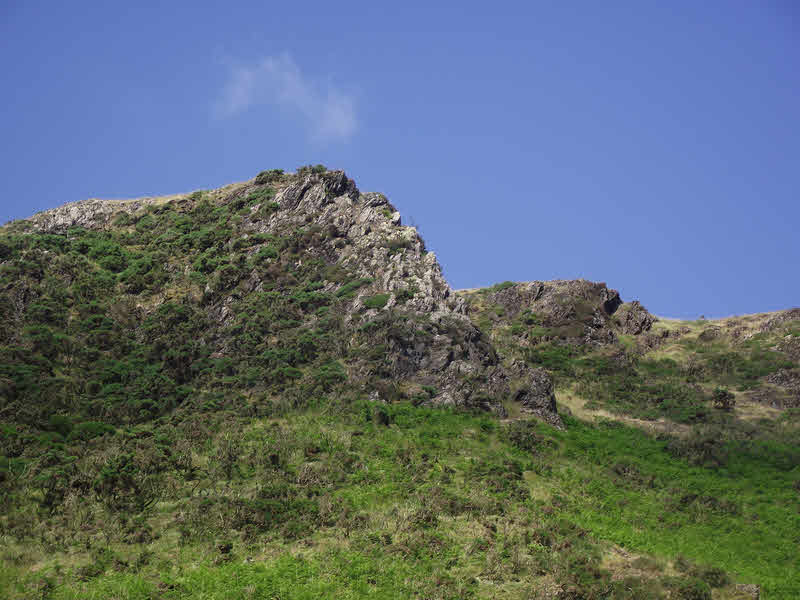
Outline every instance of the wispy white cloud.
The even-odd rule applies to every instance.
[[[354,134],[358,126],[354,96],[336,88],[328,82],[324,84],[310,80],[304,76],[297,65],[288,54],[266,57],[252,64],[230,65],[228,79],[216,104],[217,115],[224,118],[235,116],[255,106],[264,105],[277,106],[300,117],[312,138],[318,141],[328,141],[347,140]]]

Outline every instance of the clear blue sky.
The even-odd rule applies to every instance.
[[[33,212],[85,197],[124,197],[189,191],[246,179],[263,169],[317,163],[346,170],[362,190],[387,193],[407,220],[418,225],[454,288],[482,286],[500,281],[583,277],[607,282],[627,300],[638,298],[656,314],[686,317],[738,314],[800,306],[800,10],[795,2],[554,2],[486,3],[208,2],[66,3],[2,0],[0,7],[0,221],[30,216]]]

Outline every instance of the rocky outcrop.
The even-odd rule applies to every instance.
[[[536,281],[504,284],[482,290],[462,293],[464,298],[469,302],[473,317],[487,307],[502,313],[501,323],[515,322],[523,313],[527,315],[523,320],[547,330],[537,332],[537,342],[558,339],[572,343],[598,346],[616,343],[618,334],[640,335],[650,330],[656,319],[637,301],[627,303],[623,302],[617,290],[608,288],[606,284],[579,279],[572,280]]]
[[[762,325],[761,330],[763,332],[773,331],[783,326],[787,323],[794,321],[800,321],[800,308],[794,308],[786,310],[780,311],[770,318]]]
[[[766,381],[771,384],[784,388],[788,392],[794,394],[800,403],[800,369],[782,369],[766,377]]]
[[[518,388],[514,395],[514,400],[519,403],[524,412],[537,416],[552,424],[561,425],[557,415],[553,379],[547,371],[540,368],[528,370],[523,380],[523,385]]]
[[[633,301],[624,304],[617,316],[619,322],[623,333],[630,335],[639,335],[650,330],[656,318],[652,315],[643,307],[639,301]]]

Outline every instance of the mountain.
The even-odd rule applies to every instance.
[[[380,193],[362,193],[344,173],[317,166],[262,172],[249,181],[183,195],[131,200],[84,200],[5,225],[0,232],[0,524],[4,542],[0,589],[6,598],[362,597],[477,598],[712,598],[794,598],[800,591],[794,550],[799,529],[800,309],[719,320],[686,322],[660,318],[601,283],[584,281],[505,282],[486,289],[453,291],[415,228],[404,226],[398,210]]]

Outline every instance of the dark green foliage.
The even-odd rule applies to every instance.
[[[121,212],[114,218],[113,223],[115,226],[122,227],[133,225],[135,224],[136,220],[133,216],[126,212]]]
[[[233,250],[239,250],[261,244],[275,242],[275,237],[268,234],[257,233],[244,237],[240,237],[233,240],[232,247]]]
[[[284,173],[283,169],[272,169],[268,170],[262,171],[255,177],[255,183],[258,185],[262,185],[274,182],[280,180]]]
[[[699,579],[690,579],[688,580],[680,580],[672,582],[672,587],[680,600],[712,600],[712,595],[711,590],[708,584]]]
[[[252,192],[246,197],[233,202],[230,207],[233,213],[247,206],[268,203],[275,195],[275,191],[272,187],[266,186]]]
[[[307,165],[296,168],[296,174],[300,176],[306,176],[312,174],[319,175],[324,173],[328,170],[325,166],[321,164],[315,165]]]
[[[333,361],[326,364],[321,365],[318,369],[313,372],[312,376],[315,386],[323,391],[331,391],[337,385],[347,380],[347,374],[342,365],[337,361]]]
[[[712,398],[715,408],[731,411],[735,405],[735,395],[725,388],[717,387],[712,394]]]
[[[341,286],[336,292],[336,296],[340,298],[349,298],[354,296],[356,291],[362,287],[371,284],[373,280],[370,278],[360,278],[348,282]]]
[[[741,349],[734,350],[715,344],[706,345],[694,340],[688,340],[681,343],[687,348],[696,353],[701,373],[724,386],[734,387],[741,390],[752,389],[758,382],[760,378],[782,369],[794,367],[794,363],[783,354],[777,351],[765,343],[764,334],[758,334],[745,342]]]
[[[262,246],[252,257],[252,262],[256,265],[262,265],[270,260],[274,259],[278,257],[278,253],[276,249],[271,246]]]
[[[516,285],[515,282],[509,281],[504,281],[504,282],[496,284],[486,290],[490,293],[498,292],[507,289]]]
[[[370,309],[380,309],[385,307],[391,295],[389,294],[378,294],[364,299],[363,303],[365,308]]]
[[[67,442],[79,441],[87,441],[106,434],[114,434],[116,430],[113,426],[104,423],[92,421],[88,421],[76,424],[67,437]]]
[[[522,421],[515,421],[505,426],[503,433],[505,438],[510,444],[519,449],[528,452],[534,453],[539,451],[548,445],[547,440],[537,433],[538,426],[536,421],[528,420]]]
[[[414,246],[414,241],[410,239],[404,238],[393,238],[386,241],[386,246],[389,250],[389,256],[398,253],[406,249],[412,249]]]
[[[559,375],[570,376],[575,375],[575,358],[581,355],[585,352],[583,348],[568,344],[548,343],[544,343],[525,349],[525,360],[530,364],[544,367],[554,372]]]
[[[166,255],[161,252],[157,252],[132,259],[125,270],[120,273],[119,277],[119,281],[124,284],[125,291],[129,293],[140,293],[146,290],[153,290],[167,281],[168,277],[162,266],[168,261]]]
[[[408,289],[404,288],[396,293],[396,301],[398,305],[403,305],[409,300],[413,299],[418,290],[415,288]]]
[[[51,415],[48,420],[48,429],[57,433],[62,437],[68,436],[72,430],[73,425],[70,419],[63,415],[59,415]]]
[[[112,511],[138,514],[147,509],[161,497],[162,488],[157,476],[147,465],[140,463],[135,455],[126,453],[110,458],[101,469],[93,485],[93,489],[98,498]]]

